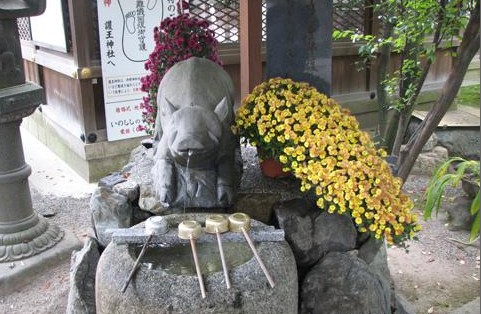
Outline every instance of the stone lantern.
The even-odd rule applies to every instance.
[[[28,178],[31,173],[31,168],[25,161],[19,127],[23,118],[29,116],[39,105],[45,101],[43,89],[39,86],[25,81],[21,51],[16,19],[22,17],[41,14],[45,9],[45,0],[41,1],[29,0],[22,1],[12,0],[0,0],[0,295],[22,283],[22,278],[26,279],[35,272],[41,271],[41,265],[50,264],[53,258],[58,258],[66,253],[70,254],[72,239],[66,239],[71,244],[66,244],[63,240],[66,236],[64,231],[49,222],[33,210]]]

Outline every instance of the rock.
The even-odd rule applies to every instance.
[[[429,152],[421,153],[418,157],[411,171],[411,174],[420,174],[427,175],[431,176],[435,170],[440,164],[448,159],[448,150],[441,146],[436,146],[433,150]]]
[[[72,255],[70,271],[70,288],[66,313],[69,314],[96,314],[95,297],[95,280],[97,264],[100,257],[98,243],[94,238],[89,238],[85,243],[83,248],[78,251],[74,251]]]
[[[480,160],[480,131],[479,126],[474,128],[456,128],[441,130],[436,130],[436,134],[438,138],[438,145],[445,147],[448,151],[450,156],[457,156],[465,158],[469,160]]]
[[[142,222],[153,215],[152,213],[142,210],[137,206],[133,206],[133,220],[132,225],[138,224],[138,223]]]
[[[231,289],[227,290],[222,270],[209,272],[205,269],[210,263],[205,261],[207,257],[218,258],[218,256],[207,252],[202,252],[203,248],[200,244],[197,246],[200,262],[205,264],[202,272],[205,284],[207,299],[202,299],[197,279],[191,263],[192,274],[177,274],[171,269],[165,269],[157,265],[150,267],[144,264],[139,267],[124,294],[120,291],[135,261],[135,256],[129,246],[110,243],[103,253],[98,264],[96,287],[97,314],[114,313],[118,314],[181,313],[254,313],[258,314],[269,313],[297,313],[298,305],[298,287],[296,265],[291,249],[285,241],[280,242],[256,242],[256,248],[274,281],[275,287],[271,288],[257,262],[253,257],[235,267],[229,268],[229,274],[232,285]],[[205,215],[200,214],[194,215],[187,214],[166,216],[170,221],[169,225],[176,226],[181,220],[194,219],[200,222],[205,221]],[[187,254],[191,256],[190,247],[186,245]],[[222,244],[227,249],[228,241]],[[234,257],[226,255],[228,261]],[[252,220],[253,225],[260,222]]]
[[[276,193],[239,193],[238,198],[233,207],[229,212],[242,212],[248,214],[252,218],[260,221],[264,223],[270,223],[272,218],[273,208],[276,203],[280,201],[280,195]]]
[[[429,152],[433,150],[436,145],[437,147],[438,141],[437,137],[435,133],[433,133],[429,138],[425,145],[423,146],[422,151],[423,152]]]
[[[406,297],[398,292],[396,292],[395,301],[395,305],[393,309],[392,314],[414,314],[416,313],[412,305],[407,301]]]
[[[380,280],[378,275],[362,260],[351,254],[338,252],[330,252],[321,260],[316,264],[306,276],[301,287],[301,299],[300,314],[309,313],[335,314],[342,313],[391,313],[390,298],[391,300],[390,287],[385,286]]]
[[[147,149],[142,146],[140,146],[132,151],[129,162],[122,170],[123,175],[129,179],[135,181],[139,186],[147,182],[151,182],[152,180],[151,170],[153,166],[153,155],[154,149]]]
[[[378,276],[378,279],[384,289],[386,294],[386,298],[390,299],[390,305],[391,309],[396,308],[396,297],[394,285],[394,282],[391,276],[388,264],[387,255],[387,247],[385,241],[377,241],[376,244],[380,242],[377,252],[370,262],[368,262],[369,267],[372,272]]]
[[[368,240],[358,248],[358,257],[362,259],[367,263],[370,264],[374,259],[378,253],[381,247],[383,246],[384,242],[375,238],[371,236],[369,236]]]
[[[444,147],[448,150],[449,156],[457,156],[472,160],[480,160],[480,131],[479,127],[467,127],[457,128],[453,127],[443,128],[437,128],[434,133],[437,138],[437,145]],[[421,121],[417,119],[412,119],[409,125],[407,133],[407,139],[415,132]]]
[[[314,203],[304,199],[297,199],[281,203],[274,211],[279,227],[285,230],[286,238],[294,253],[298,267],[304,267],[311,266],[327,253],[333,251],[347,251],[355,249],[357,233],[350,217],[344,215],[321,213]]]
[[[126,181],[126,179],[123,175],[123,174],[119,172],[115,172],[115,173],[110,174],[100,179],[98,185],[100,187],[113,188],[113,186],[122,182]]]
[[[353,250],[355,248],[357,233],[351,218],[347,215],[331,214],[323,211],[315,220],[315,231],[314,229],[313,239],[316,245],[319,246],[319,253],[320,257],[329,252],[337,251],[341,252]]]
[[[469,198],[473,199],[477,196],[475,195],[480,192],[480,189],[479,182],[476,182],[476,176],[472,174],[468,174],[470,175],[465,175],[461,180],[461,186],[464,192]]]
[[[114,192],[110,189],[103,187],[99,187],[92,195],[90,201],[90,208],[93,225],[97,238],[100,244],[105,247],[110,242],[110,238],[108,234],[106,234],[106,230],[112,228],[127,228],[131,226],[133,213],[132,207],[126,196]]]
[[[314,248],[314,242],[311,235],[314,233],[314,224],[313,220],[320,214],[320,211],[315,209],[314,205],[303,199],[296,199],[279,203],[274,209],[275,217],[276,222],[280,229],[284,229],[286,241],[289,243],[294,253],[298,267],[305,267],[313,264],[320,258]]]
[[[130,201],[134,201],[138,199],[139,195],[139,186],[135,181],[131,180],[126,180],[126,181],[119,183],[114,186],[113,187],[113,191],[119,194],[126,196],[129,200]]]
[[[391,277],[387,259],[387,247],[385,241],[377,241],[378,243],[380,242],[377,252],[374,256],[371,261],[367,263],[372,271],[378,274],[385,283],[386,286],[390,286],[393,281]]]
[[[452,205],[447,207],[447,211],[449,223],[449,230],[470,230],[474,220],[474,216],[470,215],[470,209],[473,199],[465,195],[457,196],[454,200]]]
[[[164,214],[168,209],[162,205],[156,198],[154,188],[153,190],[152,182],[143,182],[140,186],[140,191],[138,205],[141,210],[147,211],[151,213],[159,215],[160,214]]]

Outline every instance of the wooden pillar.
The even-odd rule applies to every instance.
[[[240,94],[242,100],[252,89],[262,81],[262,63],[261,54],[262,32],[262,0],[250,0],[248,1],[240,1],[240,59],[241,92]]]

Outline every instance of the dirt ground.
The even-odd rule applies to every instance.
[[[463,193],[461,189],[448,189],[443,201],[442,207],[437,218],[426,221],[420,219],[423,229],[419,234],[419,241],[412,242],[408,254],[402,249],[393,247],[388,249],[388,262],[396,287],[410,302],[417,313],[448,313],[479,296],[480,290],[480,256],[479,241],[473,246],[468,246],[458,242],[468,242],[469,236],[469,231],[459,230],[455,231],[450,229],[445,209],[453,204],[454,197]],[[429,179],[425,176],[411,176],[403,187],[416,204],[415,210],[422,218],[423,195]]]
[[[417,313],[433,313],[437,314],[448,313],[479,296],[480,283],[479,256],[479,241],[476,247],[459,244],[456,240],[467,241],[468,231],[450,231],[444,211],[436,218],[428,221],[420,220],[424,228],[419,235],[419,241],[412,241],[408,254],[402,249],[393,247],[388,249],[389,266],[397,289],[405,296]],[[70,261],[66,260],[62,264],[55,265],[46,273],[32,279],[30,284],[6,296],[0,296],[0,313],[16,314],[33,313],[50,314],[65,313],[68,298]],[[41,214],[54,214],[51,220],[66,229],[72,230],[80,239],[85,239],[89,232],[90,219],[88,213],[89,196],[79,198],[65,197],[55,197],[34,192],[32,196],[35,209]],[[417,205],[415,210],[421,214],[422,195],[429,178],[422,176],[411,176],[405,184],[405,188]],[[450,206],[453,197],[463,192],[458,189],[451,189],[444,200],[443,207]]]

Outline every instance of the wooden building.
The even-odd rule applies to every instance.
[[[65,51],[59,51],[47,45],[39,45],[32,37],[29,19],[19,20],[19,25],[26,75],[27,79],[37,83],[45,89],[47,103],[43,105],[22,124],[41,141],[64,160],[87,181],[95,181],[110,172],[120,169],[125,163],[132,149],[139,145],[141,138],[112,141],[107,140],[97,20],[97,0],[50,0],[61,4],[65,34]],[[220,55],[236,86],[238,102],[252,87],[263,79],[262,69],[265,62],[265,2],[260,0],[248,1],[228,1],[194,0],[191,4],[190,13],[210,21],[220,43]],[[377,118],[375,98],[375,69],[360,71],[356,70],[357,47],[349,42],[334,42],[332,54],[332,96],[356,114],[363,127],[367,129],[374,127]],[[342,1],[334,1],[334,29],[348,29],[357,28],[371,33],[376,27],[376,22],[369,10],[342,7]],[[451,59],[441,51],[427,80],[427,90],[437,91],[445,79],[451,66]],[[430,93],[425,93],[425,99],[429,98]],[[397,67],[394,61],[392,67]]]

